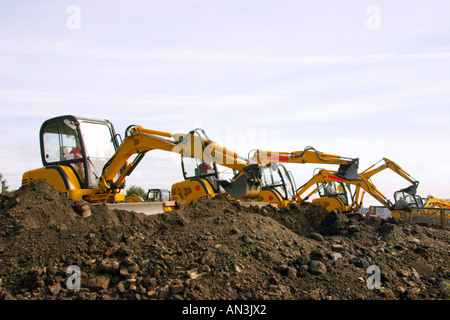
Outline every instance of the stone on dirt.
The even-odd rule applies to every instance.
[[[216,299],[247,300],[282,299],[286,300],[309,299],[449,299],[450,241],[449,231],[418,224],[413,226],[401,221],[356,215],[350,216],[337,212],[328,212],[321,206],[309,203],[278,209],[272,206],[260,207],[246,207],[233,203],[223,196],[202,200],[187,208],[151,216],[70,200],[43,181],[35,181],[17,190],[0,196],[0,299],[41,299],[139,300],[152,299],[187,300]],[[381,273],[381,290],[367,290],[368,268],[373,265],[378,266]]]

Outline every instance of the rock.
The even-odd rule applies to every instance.
[[[342,254],[337,252],[333,252],[335,253],[331,253],[330,256],[334,261],[338,260],[338,259],[342,258]]]
[[[90,279],[88,279],[86,286],[89,289],[94,291],[107,290],[110,282],[110,278],[107,276],[101,275]]]
[[[118,272],[120,267],[120,264],[116,260],[107,258],[102,260],[97,269],[100,272],[110,273],[113,274]]]
[[[126,266],[130,266],[134,264],[135,264],[135,263],[131,257],[128,256],[122,259],[122,263]]]
[[[287,265],[280,265],[277,269],[278,272],[284,276],[288,277],[292,279],[296,279],[297,277],[297,269],[294,268]]]
[[[347,231],[351,234],[353,234],[360,231],[359,227],[356,225],[352,224],[348,226]]]
[[[327,271],[325,264],[320,261],[316,260],[312,260],[308,265],[308,272],[313,275],[321,275],[326,273]]]
[[[238,264],[233,264],[232,266],[232,270],[237,273],[243,272],[242,271],[243,267]]]
[[[312,239],[322,242],[324,241],[324,237],[321,234],[317,233],[312,233],[308,236]]]
[[[303,256],[300,256],[293,261],[293,264],[295,264],[299,266],[306,265],[308,264],[310,260],[309,257],[305,256],[301,255]]]
[[[241,238],[241,240],[245,243],[249,244],[253,243],[253,240],[249,237],[247,235],[243,235]]]
[[[414,262],[409,265],[416,270],[419,275],[427,275],[431,274],[434,270],[433,266],[425,262]]]
[[[406,290],[403,286],[399,286],[396,288],[396,292],[397,292],[402,295],[405,294]]]
[[[292,279],[296,279],[297,277],[297,271],[296,269],[292,267],[288,267],[287,272],[287,276]]]
[[[408,287],[406,291],[405,296],[407,300],[417,300],[420,293],[420,289],[416,287]]]
[[[139,270],[139,266],[135,263],[134,263],[128,267],[128,272],[131,273],[137,273]]]
[[[197,269],[191,269],[186,272],[187,277],[192,280],[193,280],[199,277],[199,275]]]
[[[106,256],[109,256],[115,253],[117,250],[116,248],[110,248],[106,250],[105,253]]]
[[[170,288],[167,284],[167,286],[165,286],[161,289],[159,291],[157,294],[158,298],[161,299],[167,299],[170,295]]]
[[[49,289],[52,295],[58,295],[61,289],[61,287],[60,283],[56,283],[54,284],[50,286],[49,285]]]
[[[91,216],[92,214],[89,204],[86,201],[82,200],[77,200],[73,206],[73,209],[80,215],[84,218]]]
[[[317,260],[321,261],[325,259],[326,256],[323,251],[318,248],[317,248],[312,251],[311,251],[309,256],[310,260]]]
[[[230,231],[231,234],[239,234],[242,232],[237,228],[232,228]]]
[[[383,287],[381,287],[380,292],[380,294],[384,296],[385,299],[390,300],[394,300],[396,298],[395,295],[391,289]]]
[[[169,286],[170,293],[171,295],[175,295],[180,293],[184,291],[184,285],[180,282],[176,282],[178,283],[174,283]]]
[[[117,286],[117,290],[119,293],[123,293],[127,290],[126,289],[125,285],[123,281],[120,281]]]
[[[124,268],[120,268],[119,272],[120,276],[124,278],[128,278],[130,275],[128,271],[128,269],[123,267]]]
[[[409,271],[404,269],[401,269],[397,271],[397,275],[398,277],[407,278],[410,276],[410,272]]]
[[[343,246],[339,244],[332,244],[331,247],[332,251],[341,251],[343,250]]]
[[[418,272],[412,267],[411,268],[411,275],[413,279],[413,280],[420,281],[420,276]]]
[[[201,262],[205,265],[214,265],[215,261],[215,258],[211,251],[208,251],[202,258]]]

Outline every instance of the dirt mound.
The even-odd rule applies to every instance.
[[[309,204],[279,209],[268,206],[262,208],[241,206],[222,197],[201,201],[187,208],[163,214],[147,216],[133,212],[109,210],[106,206],[75,202],[67,198],[44,182],[36,181],[10,194],[0,196],[0,299],[127,299],[360,299],[449,299],[449,231],[402,223],[391,219],[385,220],[325,212],[324,208]],[[376,265],[380,271],[381,288],[369,289],[367,284],[372,278],[366,269]],[[88,206],[91,214],[83,216],[80,206]]]

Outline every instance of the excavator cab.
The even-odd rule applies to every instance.
[[[421,197],[404,189],[397,191],[394,193],[395,205],[397,210],[402,203],[407,205],[405,208],[414,207],[424,207],[425,203]]]
[[[217,166],[215,163],[208,163],[204,160],[192,157],[181,155],[181,163],[183,176],[185,180],[208,181],[211,186],[216,193],[219,193],[220,189],[218,173]]]
[[[170,190],[166,189],[149,189],[146,196],[146,200],[154,202],[157,201],[161,202],[162,201],[170,201]]]
[[[318,183],[317,185],[320,198],[313,199],[311,203],[316,203],[320,204],[326,208],[334,208],[346,211],[348,207],[352,204],[354,200],[354,196],[352,192],[348,183],[337,181],[328,181],[330,182]]]
[[[292,176],[291,172],[287,170],[283,164],[276,163],[272,163],[267,167],[263,169],[262,174],[262,189],[263,197],[265,201],[273,202],[273,201],[277,202],[285,200],[292,200],[292,198],[295,194],[296,187],[295,185],[295,181]]]
[[[102,173],[103,167],[116,151],[119,145],[113,125],[107,120],[102,120],[76,117],[71,115],[66,115],[46,120],[42,125],[40,131],[40,141],[41,157],[44,168],[29,171],[24,174],[22,184],[26,184],[34,180],[45,180],[62,192],[69,192],[72,199],[81,199],[83,195],[81,190],[94,189],[98,187],[98,180]]]
[[[41,155],[44,166],[61,165],[66,165],[71,167],[76,174],[82,187],[90,189],[98,187],[98,180],[102,173],[103,167],[116,151],[118,147],[113,126],[108,120],[99,120],[78,118],[73,116],[64,116],[50,119],[43,123],[40,134],[41,140]]]

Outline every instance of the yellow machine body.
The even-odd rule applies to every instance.
[[[199,179],[191,179],[179,182],[172,185],[171,194],[171,200],[179,202],[182,206],[186,207],[196,202],[201,199],[211,198],[217,195],[217,194],[211,184],[205,179],[197,178]]]

